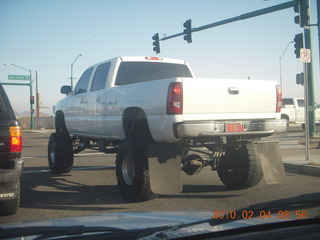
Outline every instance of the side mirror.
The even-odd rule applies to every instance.
[[[64,94],[69,95],[70,92],[72,92],[72,90],[71,86],[69,86],[65,85],[61,87],[60,92],[60,93]]]

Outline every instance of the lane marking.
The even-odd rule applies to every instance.
[[[97,153],[89,153],[75,154],[74,157],[90,156],[91,155],[105,155],[105,153],[101,153],[99,152]],[[22,159],[26,159],[39,158],[46,158],[49,156],[45,155],[47,156],[22,156]]]
[[[72,171],[76,171],[91,170],[108,169],[114,169],[117,167],[115,166],[93,166],[89,167],[74,167],[73,166]],[[23,171],[23,174],[38,173],[42,173],[51,172],[50,169],[45,169],[41,170],[27,170]]]

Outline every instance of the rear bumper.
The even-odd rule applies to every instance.
[[[9,169],[0,169],[0,184],[11,183],[9,182],[14,182],[20,178],[22,174],[24,163],[25,162],[21,159],[14,159],[13,162],[13,167]]]
[[[176,138],[195,138],[199,137],[222,136],[247,136],[260,137],[269,136],[276,133],[282,133],[287,131],[287,120],[264,120],[246,121],[240,120],[238,121],[198,121],[182,122],[174,124],[174,132]],[[226,123],[240,123],[243,127],[243,131],[239,132],[226,132]]]
[[[13,168],[7,169],[0,169],[0,201],[9,200],[17,198],[19,196],[20,186],[20,178],[22,174],[24,163],[23,159],[18,158],[18,159],[11,160],[12,162]]]

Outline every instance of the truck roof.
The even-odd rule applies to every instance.
[[[187,65],[187,63],[185,60],[169,58],[161,57],[156,57],[138,56],[120,56],[115,58],[114,58],[103,61],[92,65],[91,67],[102,64],[102,63],[107,62],[112,62],[116,61],[127,62],[163,62],[167,63],[182,64]]]
[[[186,64],[186,62],[185,60],[169,58],[160,57],[156,57],[138,56],[125,56],[121,57],[118,57],[123,61],[155,61],[162,62],[173,63],[182,64]]]

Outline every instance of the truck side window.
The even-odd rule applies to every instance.
[[[286,105],[294,105],[293,99],[285,99],[287,98],[283,99],[283,103],[284,107]]]
[[[87,90],[87,89],[91,74],[92,74],[93,68],[90,68],[86,70],[82,75],[77,84],[75,88],[75,94],[85,93]]]
[[[99,65],[95,73],[91,89],[91,91],[96,91],[102,89],[104,89],[106,84],[106,81],[111,64],[109,61],[108,63],[106,63]]]
[[[301,99],[302,100],[298,99],[300,100],[297,100],[299,108],[300,107],[305,107],[305,101]]]

